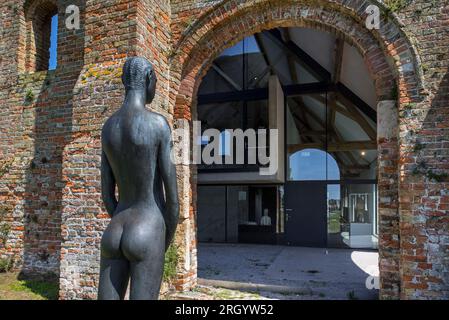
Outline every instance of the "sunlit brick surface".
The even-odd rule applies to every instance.
[[[445,0],[432,1],[417,0],[397,13],[382,14],[380,30],[367,30],[365,26],[365,7],[375,1],[341,0],[296,1],[252,0],[233,1],[179,0],[82,0],[59,1],[58,68],[50,72],[27,72],[33,69],[27,45],[27,8],[45,0],[4,0],[0,5],[0,199],[0,219],[12,227],[6,242],[0,242],[0,255],[15,257],[17,269],[30,274],[52,274],[60,279],[60,296],[64,299],[95,298],[98,278],[99,240],[108,220],[100,199],[100,132],[102,124],[122,103],[121,67],[127,56],[142,55],[154,63],[158,76],[158,94],[151,108],[166,115],[171,123],[176,119],[191,119],[195,109],[195,98],[201,79],[216,56],[226,48],[255,32],[280,26],[316,28],[337,34],[359,49],[372,75],[379,101],[398,100],[398,107],[389,110],[398,120],[396,133],[378,137],[379,165],[380,265],[381,286],[380,297],[384,299],[449,299],[449,193],[448,189],[449,155],[449,8]],[[196,284],[196,234],[195,229],[196,169],[181,165],[178,170],[182,218],[176,240],[180,255],[178,279],[173,285],[180,291]],[[65,8],[72,3],[81,8],[81,30],[65,29]]]

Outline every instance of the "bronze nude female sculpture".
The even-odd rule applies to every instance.
[[[176,171],[170,157],[172,146],[170,127],[164,117],[146,109],[145,105],[151,103],[155,95],[157,78],[152,66],[145,58],[133,57],[127,60],[124,66],[122,79],[126,92],[123,106],[107,120],[102,131],[102,162],[101,167],[102,197],[107,211],[112,218],[101,239],[101,261],[98,300],[123,300],[130,280],[130,300],[154,300],[158,298],[163,275],[164,255],[173,238],[179,218]],[[119,196],[117,201],[115,193],[117,186]]]

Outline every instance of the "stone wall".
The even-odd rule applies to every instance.
[[[397,99],[397,106],[391,118],[397,120],[398,131],[378,138],[379,164],[380,267],[381,277],[381,299],[448,298],[448,272],[447,218],[448,162],[447,158],[448,92],[448,5],[443,1],[426,2],[422,1],[385,1],[387,7],[376,1],[236,1],[192,1],[172,2],[172,22],[174,54],[171,70],[174,78],[180,82],[179,93],[175,99],[175,117],[189,119],[194,116],[196,91],[203,76],[217,54],[246,36],[264,29],[282,26],[305,26],[335,33],[359,49],[374,79],[380,106],[389,102],[384,99]],[[381,29],[367,32],[364,27],[366,6],[377,3],[382,9]]]
[[[401,298],[416,299],[414,298],[426,299],[449,298],[449,178],[449,23],[449,3],[445,1],[416,1],[399,12],[399,16],[404,24],[404,31],[416,46],[420,58],[424,84],[428,90],[421,100],[410,100],[401,95],[399,111],[399,187],[400,231],[400,262]]]
[[[85,12],[84,24],[85,28],[85,54],[84,65],[77,84],[73,99],[73,139],[64,148],[63,175],[64,187],[63,191],[61,267],[60,274],[60,298],[65,299],[95,299],[97,294],[99,267],[99,246],[102,233],[109,220],[101,202],[100,183],[101,128],[106,119],[120,107],[123,101],[124,92],[121,80],[121,70],[126,56],[143,55],[153,62],[158,78],[158,93],[152,105],[153,109],[164,114],[170,119],[168,104],[168,65],[166,56],[169,33],[169,7],[167,2],[143,1],[91,1]]]
[[[11,227],[5,243],[0,240],[0,256],[15,256],[17,269],[30,274],[53,274],[60,278],[60,296],[64,299],[95,299],[98,279],[99,241],[108,220],[100,199],[100,132],[102,124],[122,103],[123,91],[120,79],[122,65],[127,56],[142,55],[154,62],[159,81],[158,94],[151,108],[164,114],[176,126],[179,119],[192,120],[195,116],[195,95],[202,78],[216,55],[244,37],[264,29],[282,26],[303,26],[335,33],[359,49],[373,76],[379,100],[397,100],[397,109],[380,102],[379,111],[387,109],[397,115],[398,128],[397,133],[378,136],[379,164],[379,190],[381,299],[449,298],[449,184],[447,174],[449,170],[449,93],[449,8],[446,0],[403,2],[404,6],[382,15],[381,29],[369,31],[364,26],[366,6],[377,1],[350,0],[284,1],[268,0],[171,0],[84,0],[57,1],[59,15],[58,68],[54,71],[26,72],[26,8],[52,0],[5,0],[0,5],[0,144],[0,223]],[[176,242],[180,258],[176,286],[180,291],[196,284],[196,172],[194,167],[179,165],[178,176],[181,216]],[[65,9],[70,3],[81,7],[81,30],[68,30],[65,26]]]
[[[6,207],[5,214],[12,222],[12,232],[0,254],[15,257],[16,267],[26,274],[33,274],[59,276],[61,237],[62,189],[62,160],[64,146],[71,140],[72,122],[72,102],[73,91],[83,64],[83,50],[72,50],[82,46],[84,35],[80,32],[70,34],[62,28],[59,34],[58,63],[61,67],[54,71],[25,72],[26,58],[26,48],[32,34],[26,26],[26,16],[28,11],[54,2],[41,0],[37,2],[23,1],[6,1],[1,4],[2,20],[2,35],[1,48],[2,53],[1,70],[2,84],[1,93],[2,109],[0,153],[3,161],[10,164],[7,171],[3,173],[0,185],[2,204]],[[59,15],[62,16],[66,8],[60,0]],[[71,2],[82,6],[82,2]],[[61,17],[59,24],[64,24]]]

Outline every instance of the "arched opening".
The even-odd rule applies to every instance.
[[[238,259],[247,254],[253,259],[251,251],[268,250],[266,246],[252,246],[245,251],[247,244],[272,245],[279,246],[279,252],[283,252],[285,246],[323,248],[376,249],[378,244],[377,185],[376,96],[374,84],[357,50],[337,36],[315,29],[290,27],[267,30],[248,37],[222,52],[212,63],[198,90],[196,117],[201,126],[201,137],[194,137],[194,141],[201,141],[203,159],[210,154],[210,146],[216,139],[215,162],[205,161],[198,165],[197,206],[197,238],[199,242],[199,278],[246,281],[228,270],[228,276],[213,275],[208,271],[220,268],[208,256],[225,253]],[[264,146],[278,163],[275,174],[262,175],[260,169],[269,166],[259,159],[259,152]],[[331,251],[348,259],[342,263],[354,277],[363,282],[364,271],[355,266],[351,258],[353,251]],[[278,136],[274,139],[270,136],[268,143],[260,145],[257,133],[266,130],[277,130]],[[311,259],[309,268],[321,270],[326,262]],[[220,248],[219,243],[237,245],[235,252],[226,245]],[[284,263],[276,258],[274,262],[263,263],[268,270],[272,263]],[[358,255],[363,261],[363,253],[372,260],[372,254],[362,251]],[[237,160],[239,151],[243,152],[242,161]],[[245,134],[240,138],[237,130]]]
[[[55,70],[57,63],[57,46],[58,24],[58,8],[56,2],[51,0],[42,1],[38,0],[34,1],[28,1],[24,7],[24,21],[25,27],[23,49],[24,52],[19,52],[20,58],[24,60],[18,62],[26,72],[36,72],[50,70]]]
[[[306,148],[290,154],[288,159],[289,169],[289,180],[296,181],[302,181],[313,180],[317,181],[326,180],[340,180],[340,170],[337,162],[328,152],[318,149],[310,149]]]
[[[201,82],[215,58],[226,48],[257,32],[276,27],[306,27],[329,32],[340,37],[357,48],[374,81],[378,111],[377,125],[381,130],[377,132],[378,162],[383,164],[378,166],[379,235],[380,297],[388,299],[400,297],[401,284],[400,268],[399,187],[398,163],[399,153],[397,124],[398,118],[398,109],[412,102],[421,102],[425,89],[422,84],[418,53],[412,43],[402,31],[397,20],[387,15],[381,15],[381,24],[390,27],[370,31],[365,27],[363,10],[371,3],[365,3],[360,7],[358,3],[336,3],[323,0],[312,4],[301,1],[286,1],[281,3],[266,0],[253,7],[252,2],[223,2],[204,14],[182,34],[174,48],[174,54],[171,64],[176,94],[171,97],[175,119],[183,119],[192,120],[196,114],[197,94]],[[190,175],[181,180],[183,184],[190,183],[191,194],[183,193],[189,201],[183,208],[185,220],[181,226],[182,233],[191,235],[179,240],[186,244],[188,249],[184,258],[186,270],[180,274],[180,287],[186,288],[195,283],[196,267],[196,244],[190,245],[196,234],[197,191],[196,184],[197,180],[196,167],[189,169]]]

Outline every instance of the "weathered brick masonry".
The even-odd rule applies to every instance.
[[[195,96],[202,77],[215,57],[226,48],[255,32],[279,26],[311,27],[337,34],[359,49],[372,75],[378,95],[378,123],[381,299],[449,298],[449,160],[449,6],[445,0],[429,1],[401,1],[405,5],[396,12],[383,14],[380,31],[365,29],[365,8],[376,1],[342,0],[293,1],[255,0],[202,1],[198,0],[69,0],[5,0],[0,5],[0,223],[12,229],[0,243],[0,255],[15,257],[17,269],[29,274],[51,273],[60,278],[60,296],[64,299],[96,298],[100,237],[108,221],[100,199],[100,132],[102,124],[122,103],[121,67],[127,56],[142,55],[154,62],[159,79],[159,92],[152,107],[167,116],[172,124],[177,119],[191,120],[195,115]],[[195,225],[196,173],[194,167],[178,166],[178,177],[181,217],[176,243],[180,254],[177,289],[186,289],[196,284],[196,238]],[[30,34],[39,30],[39,24],[29,24],[34,17],[44,18],[42,11],[59,11],[58,66],[55,71],[37,71],[42,63],[30,53],[38,52],[41,41],[30,42]],[[72,3],[81,8],[81,30],[68,30],[65,26],[65,9]]]

